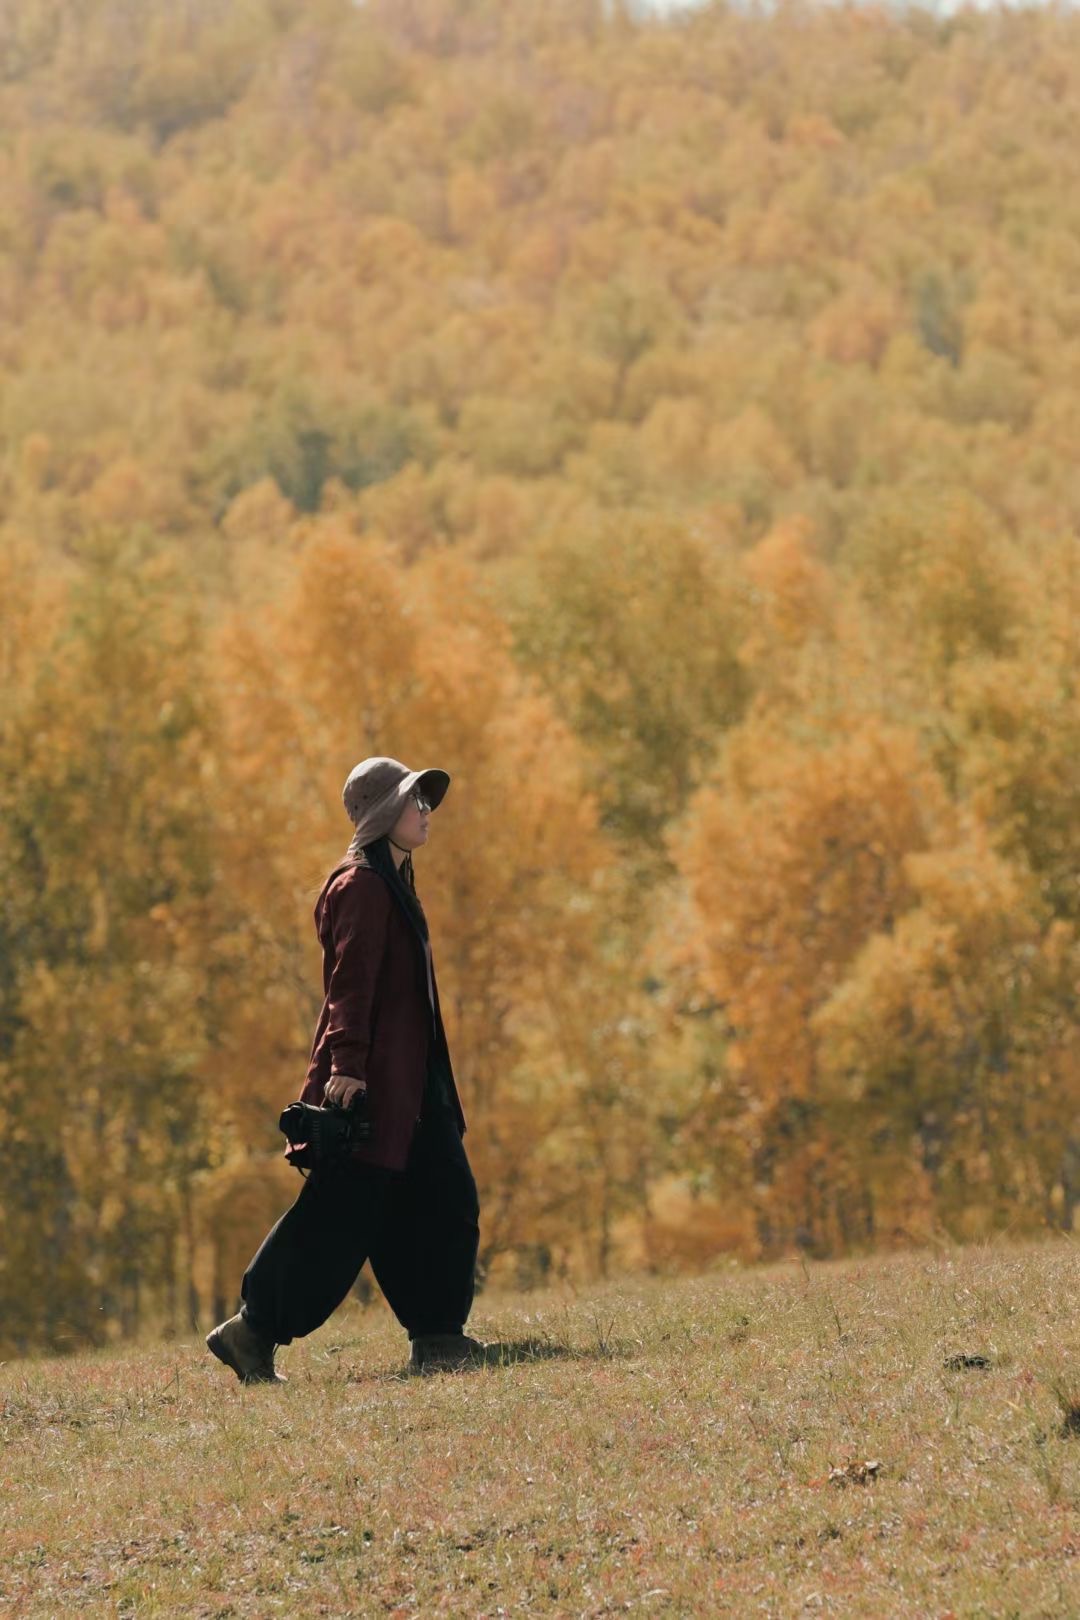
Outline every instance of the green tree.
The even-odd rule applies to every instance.
[[[735,578],[688,526],[665,519],[600,515],[586,508],[575,511],[535,548],[514,589],[511,611],[519,657],[537,673],[597,762],[596,784],[605,821],[647,869],[667,866],[660,831],[683,807],[715,751],[724,728],[738,719],[748,698],[749,682],[737,655],[741,629]]]

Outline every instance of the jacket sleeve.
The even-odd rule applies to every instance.
[[[369,879],[353,881],[332,897],[331,922],[335,958],[328,986],[326,1039],[331,1051],[331,1074],[366,1079],[366,1067],[373,1027],[378,979],[387,943],[389,915],[394,902],[385,883],[377,875]]]

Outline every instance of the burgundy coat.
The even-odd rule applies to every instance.
[[[324,1002],[315,1033],[301,1101],[320,1105],[330,1075],[348,1075],[367,1081],[366,1112],[372,1123],[372,1136],[352,1149],[356,1162],[404,1169],[422,1104],[429,1055],[435,1042],[442,1050],[443,1068],[462,1135],[466,1126],[451,1067],[432,964],[432,996],[428,991],[426,959],[422,942],[403,914],[383,876],[369,868],[346,862],[329,874],[313,912],[323,952]]]

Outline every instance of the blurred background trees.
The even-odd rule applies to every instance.
[[[1080,904],[1078,240],[1074,215],[1080,20],[1065,10],[922,13],[789,6],[770,17],[710,7],[662,22],[588,0],[534,8],[481,0],[248,0],[232,5],[15,0],[0,16],[0,1104],[8,1167],[0,1210],[0,1354],[186,1328],[233,1304],[243,1263],[299,1184],[281,1163],[276,1114],[298,1091],[320,996],[313,899],[350,836],[339,789],[354,761],[374,751],[447,767],[455,779],[420,871],[482,1197],[484,1274],[513,1281],[784,1254],[1072,1226],[1080,1191],[1077,932]]]

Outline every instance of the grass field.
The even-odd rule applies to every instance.
[[[193,1338],[189,1342],[1,1365],[2,1463],[0,1614],[238,1617],[309,1615],[653,1615],[1080,1616],[1080,1249],[1065,1241],[949,1251],[857,1263],[722,1270],[696,1280],[631,1280],[577,1292],[480,1296],[470,1328],[507,1346],[503,1366],[405,1378],[405,1337],[386,1311],[345,1306],[321,1331],[277,1354],[289,1385],[244,1387]]]

